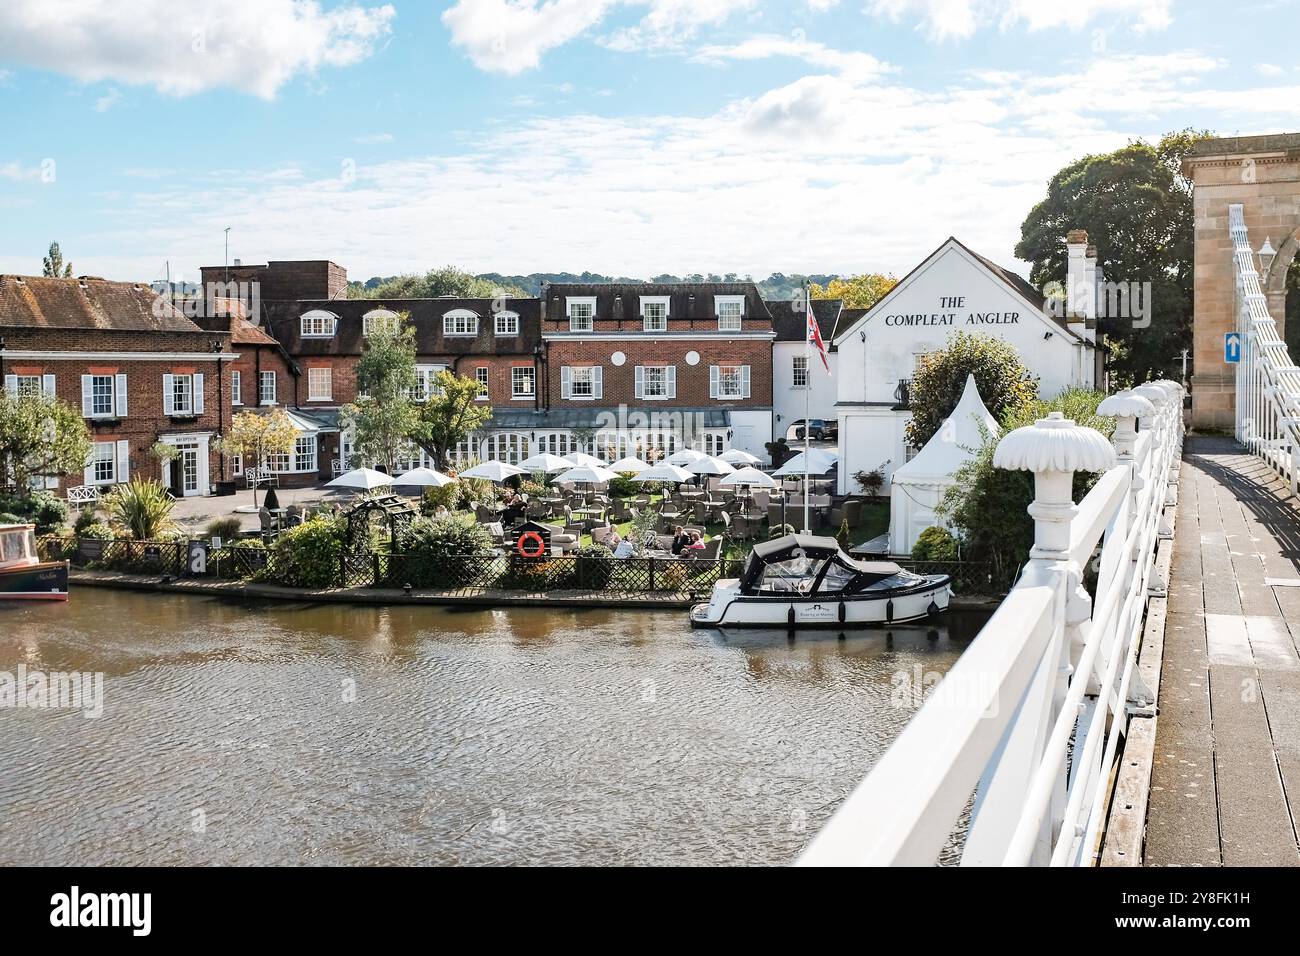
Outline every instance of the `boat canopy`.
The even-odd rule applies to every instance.
[[[35,536],[35,526],[30,524],[12,524],[10,525],[0,525],[0,568],[28,565],[37,562],[37,552]]]
[[[870,589],[888,579],[910,576],[895,563],[882,561],[870,562],[858,560],[843,552],[835,538],[796,534],[757,544],[751,552],[740,579],[741,592],[747,594],[784,590],[823,594],[851,594]]]

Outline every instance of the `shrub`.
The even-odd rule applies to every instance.
[[[259,576],[285,585],[315,588],[329,588],[338,584],[347,523],[342,518],[320,517],[282,532],[274,543],[266,570]]]
[[[850,546],[850,529],[846,518],[844,518],[835,536],[840,549],[847,552]]]
[[[205,538],[219,537],[224,542],[233,542],[238,538],[242,525],[240,519],[235,517],[216,518],[208,523],[205,530]]]
[[[171,517],[174,500],[163,485],[158,480],[133,478],[129,483],[116,486],[104,500],[104,507],[112,525],[128,533],[137,540],[155,539],[174,528],[175,524]]]
[[[771,457],[774,467],[779,467],[795,454],[790,448],[785,437],[781,437],[773,441],[765,443],[765,449]]]
[[[0,514],[0,524],[25,524],[30,523],[20,516],[7,511]]]
[[[924,357],[915,373],[910,392],[911,419],[906,427],[906,439],[913,448],[921,448],[930,440],[957,405],[969,375],[974,375],[983,402],[996,420],[1001,421],[1004,415],[1026,408],[1036,400],[1037,383],[1022,362],[1014,347],[1005,341],[981,334],[955,332],[950,336],[944,349]]]
[[[920,533],[911,553],[913,560],[926,561],[954,561],[958,559],[957,540],[947,529],[932,525]]]
[[[421,515],[430,516],[434,515],[440,506],[454,512],[459,505],[461,494],[460,482],[454,482],[438,487],[426,488],[421,497],[420,506]]]
[[[0,512],[16,517],[19,523],[31,523],[36,525],[37,534],[47,534],[56,531],[66,523],[69,513],[66,503],[48,491],[41,489],[24,494],[0,495]]]
[[[787,535],[791,535],[795,533],[795,528],[789,524],[773,526],[770,530],[769,535],[770,539],[780,538]]]
[[[680,591],[685,590],[687,581],[687,568],[684,563],[672,562],[664,562],[657,565],[655,573],[655,590],[664,591]]]
[[[79,535],[87,527],[100,521],[96,511],[93,507],[83,507],[79,511],[74,524],[74,532]]]
[[[416,587],[452,588],[465,586],[478,576],[483,559],[493,554],[492,540],[487,530],[467,515],[452,515],[441,518],[421,517],[414,519],[400,543],[400,549],[406,553],[406,582]]]
[[[498,587],[514,590],[543,591],[547,590],[573,587],[575,566],[573,561],[539,560],[526,560],[512,557],[505,571],[497,582]]]
[[[98,521],[94,521],[77,530],[78,536],[84,538],[96,540],[113,540],[117,537],[113,530],[105,523]]]
[[[593,590],[604,590],[609,585],[614,573],[613,552],[606,545],[592,544],[580,548],[577,552],[577,583],[582,587]]]
[[[544,481],[536,478],[521,478],[518,490],[523,494],[533,497],[545,496],[548,492],[548,488]]]
[[[865,494],[872,496],[878,496],[884,483],[884,468],[887,462],[873,469],[855,472],[853,478]]]
[[[635,476],[630,473],[620,473],[608,483],[609,494],[614,497],[626,498],[634,497],[641,492],[641,484],[635,480]]]

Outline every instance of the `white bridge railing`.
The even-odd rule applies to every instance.
[[[1163,593],[1168,582],[1153,580],[1158,539],[1172,534],[1162,515],[1174,501],[1183,432],[1181,385],[1161,381],[1107,397],[1099,411],[1117,419],[1113,442],[1056,414],[1004,436],[995,450],[994,465],[1035,473],[1035,543],[1019,582],[896,741],[802,854],[800,865],[933,865],[974,794],[975,801],[961,856],[963,865],[1091,865],[1096,858],[1105,819],[1110,774],[1131,710],[1149,707],[1152,698],[1135,667],[1148,595]],[[1075,471],[1103,472],[1082,501],[1074,505],[1071,492]],[[1087,568],[1096,572],[1095,600],[1084,587]]]
[[[1241,204],[1229,206],[1229,230],[1233,242],[1240,349],[1236,380],[1236,438],[1289,482],[1293,494],[1300,494],[1300,469],[1297,465],[1300,443],[1300,368],[1293,364],[1285,344],[1269,311],[1255,266],[1255,254],[1251,248]]]

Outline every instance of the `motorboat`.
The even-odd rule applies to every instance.
[[[55,600],[66,600],[68,596],[68,561],[42,562],[38,555],[34,525],[28,524],[0,525],[0,599]]]
[[[937,615],[947,609],[951,596],[951,576],[915,574],[887,561],[860,561],[843,552],[834,538],[795,534],[755,545],[739,578],[717,580],[710,601],[695,605],[690,612],[691,624],[698,627],[727,627],[846,628],[914,621]]]

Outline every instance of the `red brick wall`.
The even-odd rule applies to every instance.
[[[259,389],[258,371],[274,371],[277,376],[277,404],[294,406],[297,383],[280,349],[270,346],[238,345],[234,347],[239,355],[238,359],[225,367],[227,379],[225,391],[227,405],[233,405],[233,393],[230,371],[240,371],[240,397],[243,409],[258,407]],[[303,387],[305,399],[305,383]]]
[[[561,399],[561,367],[599,365],[603,368],[603,397],[593,402],[597,405],[659,406],[739,408],[763,408],[772,405],[772,344],[766,340],[719,340],[658,341],[645,339],[630,339],[625,342],[597,341],[577,342],[550,340],[547,351],[550,407],[576,407],[593,405],[592,401]],[[676,369],[676,399],[648,402],[635,397],[635,367],[639,365],[674,365]],[[710,397],[710,366],[733,364],[750,366],[750,398],[719,400]],[[614,351],[622,351],[628,357],[621,367],[613,366],[608,359]],[[700,362],[694,366],[687,365],[685,357],[689,351],[699,352]]]

